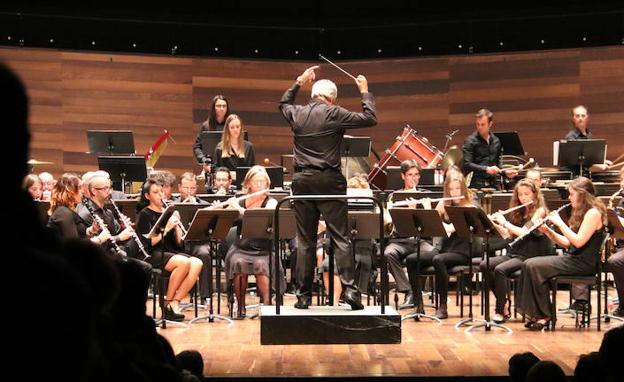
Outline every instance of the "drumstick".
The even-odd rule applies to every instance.
[[[343,69],[339,66],[323,56],[319,52],[319,58],[323,59],[324,60],[333,66],[341,71],[345,74],[352,78],[352,79],[357,81],[356,77],[355,77]]]

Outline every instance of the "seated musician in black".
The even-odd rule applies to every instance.
[[[197,280],[203,265],[201,260],[187,255],[183,251],[182,232],[177,211],[172,214],[163,230],[150,238],[145,237],[157,222],[164,211],[163,202],[164,196],[162,186],[156,179],[147,179],[142,188],[141,199],[137,207],[140,211],[137,216],[136,230],[144,246],[151,256],[148,260],[153,267],[161,268],[170,273],[169,281],[165,297],[165,305],[160,308],[164,311],[165,319],[176,321],[184,321],[184,315],[180,313],[180,301],[187,296]]]
[[[510,303],[507,299],[508,289],[508,277],[521,268],[524,261],[529,258],[542,255],[551,254],[552,247],[548,238],[540,232],[533,231],[508,250],[506,256],[497,256],[489,258],[489,269],[486,269],[486,261],[481,261],[480,268],[482,273],[489,272],[487,279],[489,284],[489,290],[493,291],[496,297],[494,322],[499,323],[507,321],[510,317]],[[541,193],[535,182],[529,179],[522,179],[515,185],[509,206],[511,208],[530,203],[525,207],[510,212],[509,219],[500,214],[493,214],[492,218],[500,232],[504,232],[510,237],[517,237],[524,234],[525,230],[534,222],[545,217],[548,211]]]
[[[441,201],[436,205],[436,210],[442,218],[449,237],[445,238],[438,242],[435,248],[430,251],[421,251],[420,260],[420,270],[433,265],[435,272],[436,290],[440,298],[440,304],[435,316],[440,319],[448,318],[447,302],[448,294],[448,267],[467,264],[470,251],[470,240],[458,237],[446,211],[446,206],[474,206],[471,191],[466,187],[465,180],[460,171],[447,171],[444,183],[444,197],[462,197],[461,199]],[[410,282],[414,291],[414,306],[416,312],[423,313],[422,296],[420,292],[422,288],[422,281],[418,273],[418,253],[412,253],[406,258],[407,269]],[[431,209],[431,204],[424,202],[423,208]],[[473,252],[473,256],[478,256],[478,253]]]
[[[213,177],[213,181],[212,186],[208,193],[219,195],[226,195],[233,194],[234,190],[232,186],[232,175],[227,167],[218,167],[215,171]]]
[[[529,320],[525,326],[530,329],[540,330],[548,325],[552,317],[552,307],[549,291],[549,278],[561,275],[577,275],[582,276],[591,275],[595,272],[602,241],[604,237],[604,226],[606,222],[606,209],[602,201],[595,196],[595,190],[591,181],[583,177],[579,177],[570,182],[568,187],[571,206],[570,219],[565,223],[558,213],[552,212],[548,217],[561,233],[557,233],[546,225],[542,225],[538,229],[550,239],[563,248],[570,248],[561,256],[540,256],[529,259],[523,263],[522,272],[518,286],[519,290],[516,306],[518,310],[527,316]]]
[[[78,213],[88,226],[91,226],[95,220],[89,209],[95,212],[104,222],[114,241],[127,257],[123,258],[113,258],[117,261],[129,260],[135,262],[149,275],[151,271],[151,265],[145,261],[146,256],[142,253],[133,238],[135,234],[132,226],[122,226],[120,219],[115,213],[109,204],[112,196],[112,187],[110,179],[102,172],[95,172],[88,178],[87,187],[88,194],[83,198],[83,202],[77,208]],[[112,253],[113,249],[112,243],[108,242],[105,248],[107,252]],[[89,208],[84,204],[89,203]]]
[[[270,283],[269,276],[271,271],[269,266],[270,262],[269,258],[271,246],[271,239],[237,238],[227,253],[225,260],[225,268],[228,280],[232,282],[234,294],[238,304],[238,318],[244,318],[246,314],[245,296],[248,283],[248,275],[255,275],[258,291],[264,303],[268,304],[270,297]],[[245,193],[251,194],[270,188],[270,179],[263,166],[253,166],[248,172],[242,184]],[[243,215],[245,210],[261,208],[274,209],[277,204],[276,200],[269,197],[267,192],[238,201],[234,198],[231,199],[230,208],[238,209]],[[282,270],[279,277],[282,284],[281,290],[284,291],[285,285]]]
[[[511,170],[502,170],[499,166],[502,146],[500,140],[490,131],[493,124],[493,114],[490,110],[484,109],[477,111],[475,124],[477,130],[468,136],[465,141],[463,147],[464,172],[468,178],[472,172],[472,177],[470,183],[470,188],[497,188],[500,174],[512,178],[517,175],[517,171]]]
[[[242,129],[242,123],[239,117],[232,113],[226,120],[221,141],[217,144],[213,158],[213,164],[218,167],[226,167],[235,175],[236,167],[252,167],[255,163],[255,157],[253,145],[249,142],[244,140]]]
[[[388,266],[388,270],[395,280],[396,286],[396,290],[405,294],[404,302],[398,307],[402,309],[413,307],[414,299],[413,292],[407,277],[402,267],[402,261],[411,253],[416,252],[416,240],[413,238],[397,238],[395,237],[390,239],[389,243],[385,248],[384,253]],[[420,166],[416,160],[412,159],[408,159],[401,163],[401,177],[403,181],[404,187],[402,191],[427,192],[427,190],[418,188],[418,184],[420,179]],[[422,252],[430,252],[434,247],[428,242],[423,240],[420,245]],[[392,208],[393,198],[394,193],[388,197],[388,209]],[[384,217],[386,225],[391,224],[391,217],[387,213]],[[416,207],[415,205],[410,207]]]

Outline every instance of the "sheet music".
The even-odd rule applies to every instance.
[[[559,147],[560,142],[558,141],[554,141],[553,144],[553,166],[558,166]]]

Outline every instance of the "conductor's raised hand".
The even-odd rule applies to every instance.
[[[368,83],[366,77],[362,75],[358,75],[355,81],[356,81],[356,83],[361,94],[362,93],[367,93],[368,91]]]
[[[320,66],[316,65],[306,69],[296,80],[297,84],[301,86],[309,82],[311,82],[315,80],[315,70],[319,68],[319,67]]]

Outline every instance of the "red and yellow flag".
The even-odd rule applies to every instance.
[[[154,168],[154,167],[160,156],[164,151],[167,146],[170,133],[165,129],[164,132],[149,149],[145,156],[146,166],[149,167]]]

